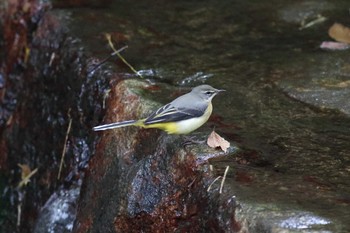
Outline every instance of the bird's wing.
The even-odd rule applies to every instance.
[[[202,116],[204,112],[202,110],[198,109],[177,108],[172,105],[170,103],[160,108],[149,116],[144,122],[145,125],[149,124],[171,122],[177,122],[183,120],[189,119],[194,117],[198,117]]]

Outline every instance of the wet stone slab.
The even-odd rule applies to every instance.
[[[343,51],[341,52],[323,51],[319,50],[314,54],[306,53],[301,57],[293,58],[292,61],[297,59],[303,63],[298,67],[292,64],[290,67],[285,67],[285,72],[288,74],[283,74],[284,77],[277,78],[278,74],[273,77],[276,79],[275,83],[282,91],[292,98],[318,108],[328,110],[336,110],[348,115],[350,114],[350,102],[349,104],[350,91],[349,87],[350,67],[347,61],[347,52]]]

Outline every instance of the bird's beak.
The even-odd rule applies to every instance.
[[[223,89],[218,89],[217,91],[218,93],[227,91]]]

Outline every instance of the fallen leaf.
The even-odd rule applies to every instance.
[[[207,140],[207,143],[209,147],[214,148],[220,147],[224,152],[227,152],[227,150],[230,146],[230,143],[226,140],[223,138],[213,130],[209,136]]]
[[[345,50],[350,48],[350,44],[342,42],[326,41],[324,41],[320,46],[321,49],[336,51],[337,50]]]
[[[335,23],[329,28],[328,32],[329,36],[337,41],[341,42],[350,43],[350,28],[347,27],[343,25],[338,23]]]
[[[18,183],[18,188],[22,188],[21,187],[26,185],[30,182],[30,178],[36,173],[38,169],[37,168],[32,171],[31,171],[30,167],[26,164],[18,164],[18,165],[21,169],[21,180],[19,184]]]

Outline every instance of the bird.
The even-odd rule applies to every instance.
[[[169,134],[187,134],[193,132],[207,122],[213,110],[212,99],[219,93],[226,90],[216,89],[209,85],[203,84],[195,87],[188,93],[178,97],[171,102],[161,107],[145,118],[137,120],[130,120],[101,125],[97,126],[92,129],[95,131],[99,131],[124,127],[129,126],[136,126],[146,128],[156,128],[165,131]]]

